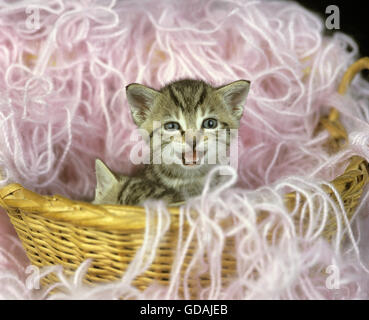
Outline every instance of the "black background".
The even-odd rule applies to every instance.
[[[335,5],[339,8],[340,18],[340,29],[336,30],[335,29],[331,30],[325,29],[325,35],[331,35],[335,32],[342,32],[354,38],[359,47],[359,54],[358,58],[366,56],[369,56],[369,0],[351,0],[331,1],[323,0],[319,1],[299,0],[293,0],[299,3],[306,8],[314,12],[320,16],[325,20],[330,14],[326,14],[326,8],[330,5]],[[365,70],[360,73],[369,81],[369,70]]]
[[[330,15],[325,13],[326,9],[329,5],[334,5],[338,6],[340,13],[340,30],[326,30],[327,35],[338,31],[349,35],[353,37],[359,45],[360,56],[369,56],[369,0],[355,1],[351,0],[337,1],[328,1],[324,0],[318,1],[298,0],[297,2],[304,6],[304,7],[313,11],[318,14],[324,19],[325,19]]]

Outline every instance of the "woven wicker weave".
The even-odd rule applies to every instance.
[[[93,263],[89,268],[85,278],[87,282],[99,282],[115,280],[121,277],[143,241],[146,221],[146,214],[143,207],[108,205],[93,205],[85,202],[73,201],[61,196],[43,196],[26,189],[18,184],[10,184],[0,190],[0,205],[5,208],[22,242],[31,263],[39,267],[60,264],[65,268],[67,274],[71,274],[86,258],[93,258]],[[165,235],[157,251],[155,260],[147,271],[135,279],[133,283],[138,289],[144,289],[155,280],[164,285],[168,284],[177,242],[179,207],[170,207],[171,225],[169,230]],[[369,180],[368,171],[368,164],[365,159],[355,156],[350,161],[344,174],[334,179],[332,183],[341,195],[347,214],[349,221],[359,201],[364,187]],[[329,115],[321,119],[320,126],[328,130],[331,134],[330,146],[335,149],[339,148],[347,139],[346,131],[340,122],[338,112],[333,108]],[[234,241],[230,240],[226,243],[222,259],[222,274],[224,283],[235,270],[236,262],[232,254]],[[363,58],[351,66],[344,76],[339,91],[343,94],[354,75],[362,69],[369,66],[369,58]],[[336,233],[337,221],[333,213],[323,235],[329,239]],[[209,275],[205,274],[199,278],[192,277],[189,281],[194,287],[199,280],[205,286],[209,281]],[[287,207],[291,210],[295,207],[295,193],[290,193],[285,198]],[[58,280],[53,273],[42,279],[42,284],[49,284]],[[195,248],[191,246],[188,253],[181,270],[185,268]],[[335,199],[333,193],[327,189],[327,193]]]

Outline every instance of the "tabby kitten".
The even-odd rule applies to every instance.
[[[190,197],[201,193],[206,177],[211,168],[219,163],[219,146],[229,147],[230,141],[229,129],[238,129],[240,120],[249,90],[250,82],[245,80],[240,80],[217,88],[199,80],[184,79],[170,83],[158,91],[140,84],[132,83],[125,88],[133,119],[136,125],[149,133],[150,155],[150,163],[146,165],[138,175],[133,177],[118,176],[111,172],[101,160],[96,160],[96,168],[97,184],[94,204],[117,204],[136,205],[141,204],[148,199],[163,199],[170,203],[183,201]],[[159,136],[160,146],[155,145],[154,136]],[[159,149],[159,161],[155,155]],[[220,135],[221,131],[226,134]]]

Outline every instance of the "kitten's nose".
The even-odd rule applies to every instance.
[[[191,138],[193,139],[185,142],[190,145],[193,149],[196,149],[196,140],[197,140],[196,136],[194,136]]]

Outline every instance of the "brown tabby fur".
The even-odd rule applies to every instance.
[[[216,155],[217,149],[212,143],[221,143],[229,147],[229,129],[238,129],[244,106],[251,82],[244,80],[236,81],[224,86],[216,88],[205,82],[198,80],[185,79],[170,83],[158,91],[140,84],[131,84],[126,87],[127,96],[131,109],[133,119],[138,127],[147,131],[150,138],[151,154],[150,164],[146,164],[140,173],[133,177],[119,176],[112,173],[100,160],[96,161],[97,186],[94,203],[141,205],[146,199],[162,199],[169,203],[181,201],[201,193],[208,172],[216,163],[209,164],[209,158]],[[153,138],[154,134],[159,134],[162,141],[160,153],[162,158],[162,163],[156,164],[153,160],[154,155]],[[210,118],[217,120],[217,127],[213,129],[202,129],[203,121]],[[177,122],[180,126],[179,130],[168,132],[163,126],[169,122]],[[226,138],[219,139],[219,129],[224,129],[227,133]],[[154,121],[160,121],[161,125],[154,133]],[[174,157],[178,162],[167,165],[164,160],[170,161]],[[195,152],[201,160],[202,164],[195,162]],[[190,153],[191,165],[186,165],[188,155]],[[163,150],[172,150],[168,147],[175,148],[166,155]]]

